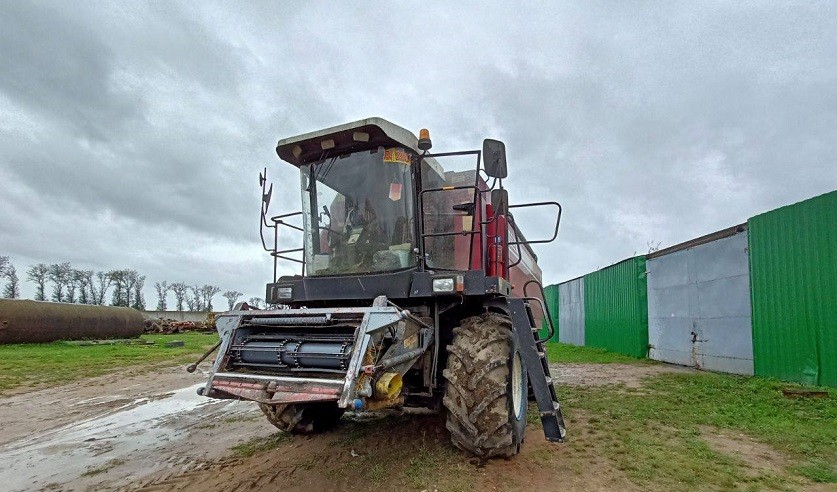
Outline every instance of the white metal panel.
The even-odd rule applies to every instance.
[[[648,284],[650,358],[683,365],[688,365],[714,371],[753,375],[753,360],[747,243],[747,231],[652,259],[647,260]]]
[[[585,338],[584,325],[584,287],[583,278],[579,278],[565,283],[559,284],[559,342],[575,345],[583,346]]]

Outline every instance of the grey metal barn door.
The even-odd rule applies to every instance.
[[[714,371],[753,375],[753,353],[751,319],[747,235],[745,231],[740,233],[687,249],[647,259],[650,355],[652,359]]]
[[[584,291],[584,281],[583,277],[563,283],[558,286],[559,290],[558,294],[559,300],[559,342],[575,345],[583,346],[585,342]]]

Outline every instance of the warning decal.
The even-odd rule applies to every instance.
[[[386,162],[399,163],[407,165],[411,164],[411,157],[408,152],[401,148],[388,148],[390,149],[385,149],[383,161]]]

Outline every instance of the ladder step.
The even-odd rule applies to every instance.
[[[542,429],[547,440],[553,442],[560,442],[564,440],[566,432],[562,415],[560,409],[555,407],[557,397],[549,370],[546,351],[543,344],[537,342],[537,336],[524,336],[527,330],[533,333],[533,324],[523,300],[518,298],[508,298],[508,304],[512,327],[519,340],[521,357],[526,366],[533,392],[541,419]]]
[[[540,416],[551,415],[560,415],[561,413],[561,406],[559,402],[557,402],[553,401],[554,406],[553,410],[549,411],[549,410],[540,412]]]

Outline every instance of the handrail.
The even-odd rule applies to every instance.
[[[517,248],[517,254],[518,258],[515,262],[508,265],[509,269],[521,263],[523,258],[520,242],[516,241],[514,243]],[[513,226],[515,231],[515,236],[517,236],[517,231],[518,231],[513,214],[509,213],[508,216],[510,222]],[[510,245],[511,243],[507,243]]]
[[[300,216],[304,213],[300,211],[274,216],[269,219],[274,223],[274,242],[273,249],[268,251],[273,259],[274,266],[273,271],[273,281],[275,281],[278,271],[278,259],[302,264],[302,274],[304,274],[306,264],[304,254],[302,259],[285,256],[285,253],[304,252],[304,248],[295,248],[283,250],[278,250],[278,235],[279,225],[285,226],[303,233],[306,231],[302,228],[282,220],[289,217]]]
[[[508,209],[515,208],[523,208],[540,206],[553,205],[558,208],[558,214],[556,220],[553,236],[549,239],[539,240],[515,241],[508,244],[531,244],[548,243],[553,241],[557,238],[562,212],[562,208],[559,202],[552,201],[548,201],[546,202],[537,202],[513,205],[508,205]]]
[[[295,212],[274,216],[269,219],[276,224],[280,224],[302,232],[305,232],[303,228],[297,226],[284,221],[283,219],[290,217],[304,215],[301,211]]]
[[[297,211],[299,212],[293,212],[285,214],[283,214],[271,217],[272,222],[273,221],[277,221],[275,220],[279,219],[300,215],[304,214],[303,213],[302,211]]]
[[[523,287],[523,292],[526,299],[535,300],[539,303],[547,321],[548,325],[548,335],[545,339],[541,339],[535,336],[536,343],[542,343],[553,338],[555,331],[554,324],[553,326],[551,315],[547,306],[545,292],[541,282],[533,279],[526,282]],[[535,297],[529,297],[526,291],[527,287],[532,283],[538,285],[543,301]]]
[[[558,209],[558,216],[555,220],[555,230],[552,234],[552,237],[548,239],[543,239],[535,241],[514,241],[514,243],[525,244],[533,244],[550,243],[558,237],[558,228],[561,224],[561,214],[563,210],[560,203],[556,202],[534,202],[532,203],[523,203],[516,205],[509,205],[508,208],[541,207],[545,205],[555,205]]]

